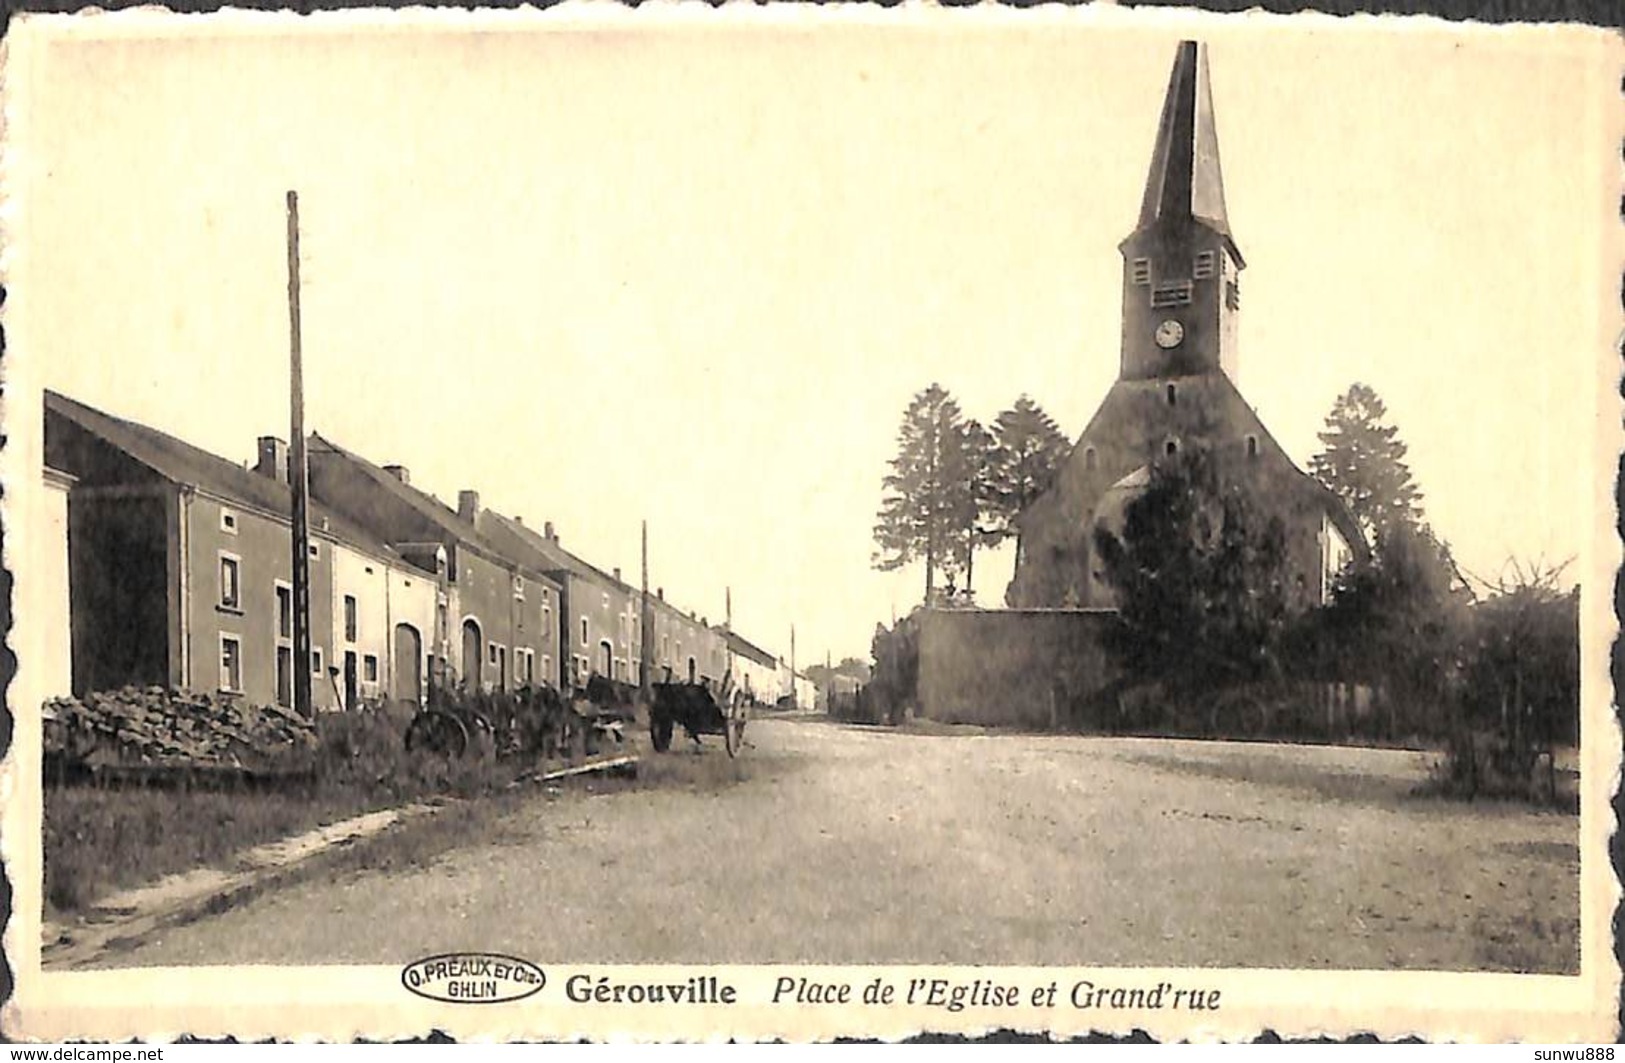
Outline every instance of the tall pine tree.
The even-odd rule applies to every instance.
[[[898,450],[883,481],[883,497],[874,528],[876,548],[872,564],[881,571],[893,571],[919,559],[925,562],[925,601],[932,599],[938,568],[952,572],[960,562],[955,545],[963,539],[965,505],[961,499],[966,488],[954,451],[963,427],[963,416],[957,402],[939,384],[933,383],[913,398],[904,413],[898,436]]]
[[[948,437],[945,452],[945,491],[950,509],[954,549],[950,555],[951,561],[946,567],[964,574],[964,589],[968,595],[972,590],[975,551],[996,542],[996,535],[988,520],[993,515],[995,489],[992,476],[995,441],[992,433],[975,419],[966,421]]]
[[[1049,489],[1070,448],[1070,444],[1053,419],[1024,393],[1013,406],[999,415],[994,426],[995,447],[990,462],[989,476],[991,491],[989,510],[991,534],[996,539],[1014,537],[1016,541],[1016,564],[1020,565],[1021,537],[1017,520],[1024,509]]]
[[[1415,530],[1420,526],[1422,496],[1405,461],[1407,446],[1399,439],[1397,428],[1386,423],[1386,407],[1373,388],[1358,382],[1337,399],[1326,421],[1326,429],[1318,435],[1324,449],[1311,459],[1310,471],[1344,501],[1370,541],[1402,529]]]

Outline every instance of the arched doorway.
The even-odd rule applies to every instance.
[[[423,663],[421,634],[413,627],[403,622],[395,626],[393,647],[394,661],[394,674],[390,693],[395,700],[420,704],[422,699],[422,671]]]
[[[606,678],[615,679],[614,671],[613,646],[608,640],[601,640],[598,647],[598,673]]]
[[[693,683],[697,681],[697,662],[695,657],[691,656],[687,659],[688,682]]]
[[[483,659],[483,644],[481,632],[478,621],[471,617],[464,620],[462,628],[462,679],[470,689],[479,689],[482,675],[481,666]]]

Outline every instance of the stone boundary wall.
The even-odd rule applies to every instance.
[[[1116,673],[1101,643],[1101,634],[1116,614],[1109,610],[1034,610],[929,610],[921,618],[918,694],[920,716],[941,722],[1043,729],[1071,728],[1076,707],[1107,684]]]

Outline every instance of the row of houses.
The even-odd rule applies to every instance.
[[[645,613],[642,589],[564,549],[551,522],[537,528],[483,505],[477,491],[461,491],[455,509],[412,485],[407,467],[375,463],[316,433],[307,440],[312,699],[320,711],[374,701],[424,702],[431,682],[501,691],[545,683],[566,690],[596,674],[633,685],[641,683],[646,639],[655,679],[720,682],[726,674],[762,702],[791,697],[811,708],[813,687],[779,660],[720,625],[666,601],[663,589],[654,590]],[[49,391],[44,401],[46,484],[52,524],[52,610],[63,650],[51,664],[50,691],[79,694],[134,684],[230,692],[256,703],[291,704],[294,676],[289,459],[285,441],[262,436],[253,467],[237,464],[149,426],[116,417]]]

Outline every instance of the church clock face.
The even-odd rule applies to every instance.
[[[1171,319],[1165,319],[1157,325],[1154,334],[1154,340],[1160,348],[1167,349],[1173,348],[1180,344],[1184,335],[1184,329],[1178,321]]]

